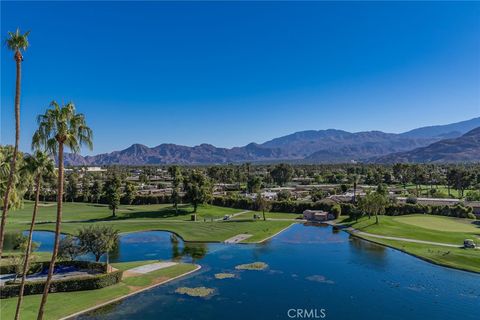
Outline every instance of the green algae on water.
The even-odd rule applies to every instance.
[[[205,297],[213,293],[215,289],[204,287],[197,287],[193,288],[187,287],[180,287],[175,290],[175,292],[181,294],[185,294],[192,297]]]
[[[218,279],[222,279],[235,278],[235,274],[229,273],[217,273],[216,275],[215,273],[215,278]]]
[[[235,269],[240,270],[265,270],[267,267],[268,269],[268,264],[267,264],[263,262],[253,262],[255,263],[237,265],[235,268]]]

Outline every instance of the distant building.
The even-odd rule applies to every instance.
[[[101,168],[103,167],[84,167],[84,170],[87,172],[104,172],[108,170]]]
[[[319,210],[305,210],[303,213],[303,217],[305,220],[314,221],[324,221],[336,219],[334,215],[325,211]]]

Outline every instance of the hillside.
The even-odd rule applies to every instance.
[[[417,163],[428,163],[443,162],[447,163],[462,162],[480,162],[480,127],[478,127],[457,138],[442,140],[425,147],[419,148],[406,152],[396,153],[375,159],[374,162],[383,163],[394,163],[398,162]]]
[[[83,157],[79,155],[65,154],[66,165],[105,165],[114,164],[133,165],[156,164],[215,164],[268,161],[299,161],[311,163],[334,163],[356,161],[368,161],[372,159],[381,159],[385,156],[392,154],[398,155],[416,149],[426,147],[447,137],[456,138],[465,133],[471,125],[480,121],[480,117],[470,120],[448,125],[419,128],[408,132],[399,134],[387,133],[379,131],[368,131],[352,133],[346,131],[333,129],[323,130],[307,130],[276,138],[261,144],[251,143],[245,146],[229,148],[221,148],[208,144],[203,144],[192,147],[173,144],[161,144],[155,147],[150,147],[140,144],[135,144],[123,150]]]

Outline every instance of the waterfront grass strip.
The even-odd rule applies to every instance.
[[[158,270],[145,274],[127,278],[123,280],[118,284],[97,290],[79,291],[75,292],[55,293],[50,294],[46,308],[46,319],[59,319],[110,303],[151,288],[198,270],[200,267],[193,264],[181,264]],[[22,308],[22,319],[35,319],[38,311],[38,307],[41,299],[41,295],[33,295],[31,296],[25,296]],[[1,299],[0,314],[2,319],[13,319],[17,302],[17,298]],[[116,263],[116,268],[121,269],[126,268],[120,263]],[[132,263],[128,262],[127,265]]]

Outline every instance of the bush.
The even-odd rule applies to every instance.
[[[119,283],[122,278],[123,271],[119,270],[107,274],[105,273],[99,275],[78,277],[61,280],[53,280],[51,284],[49,292],[65,292],[89,290],[99,289]],[[45,281],[36,281],[34,282],[26,282],[25,284],[24,295],[41,294],[43,292]],[[8,284],[4,286],[0,292],[0,298],[2,299],[14,297],[18,296],[20,284]]]
[[[341,214],[341,209],[340,205],[336,204],[334,205],[333,205],[330,211],[335,217],[335,219],[338,219]]]
[[[480,201],[480,191],[468,191],[466,194],[466,200],[469,201]]]

